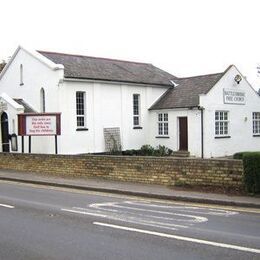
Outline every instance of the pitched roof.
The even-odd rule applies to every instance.
[[[35,113],[36,111],[27,103],[22,99],[20,98],[13,98],[15,102],[16,101],[20,106],[21,104],[24,108],[24,113]]]
[[[169,88],[150,108],[150,110],[164,109],[179,108],[186,108],[195,107],[199,106],[199,94],[207,94],[212,87],[216,84],[226,71],[222,73],[219,73],[206,75],[183,78],[174,79],[174,83],[179,84],[175,87]]]
[[[42,51],[37,51],[41,54],[49,59],[55,63],[64,65],[64,77],[67,78],[88,79],[120,82],[133,83],[145,84],[158,85],[170,86],[173,84],[169,81],[176,78],[176,77],[156,67],[151,64],[126,61],[102,58],[91,57],[87,56],[58,53]]]

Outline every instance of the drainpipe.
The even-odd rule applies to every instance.
[[[204,112],[203,114],[204,108],[199,106],[198,108],[201,112],[201,158],[204,158]]]

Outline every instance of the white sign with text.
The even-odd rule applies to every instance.
[[[245,92],[240,90],[228,89],[223,89],[224,101],[225,104],[233,104],[244,105],[246,103],[246,99]]]
[[[56,116],[54,115],[47,115],[45,116],[27,116],[26,119],[26,135],[56,135]]]

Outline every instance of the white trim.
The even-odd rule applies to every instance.
[[[1,79],[13,61],[17,55],[20,50],[22,50],[48,67],[53,70],[63,70],[64,68],[65,67],[61,64],[57,64],[53,62],[49,59],[45,57],[36,51],[30,51],[19,45],[18,47],[7,64],[6,64],[4,68],[0,74],[0,79]]]
[[[24,107],[23,106],[19,104],[5,93],[2,93],[0,96],[0,98],[4,99],[7,103],[17,110],[24,110]]]
[[[229,111],[225,110],[215,110],[214,116],[215,124],[214,123],[215,128],[214,131],[215,137],[226,137],[230,135],[230,128]],[[221,135],[220,130],[220,123],[223,123],[223,133]],[[219,123],[218,130],[219,133],[217,135],[216,130],[216,123]],[[227,123],[227,133],[225,133],[225,125],[224,123]],[[220,119],[220,113],[224,113],[223,114],[223,119]],[[218,115],[219,119],[217,121],[216,118],[216,113],[218,113]],[[225,116],[225,112],[227,116],[227,119],[224,118]]]
[[[87,127],[87,112],[86,105],[87,107],[86,97],[87,99],[86,95],[86,91],[76,91],[76,128],[79,129],[83,129]],[[83,106],[84,104],[83,110],[84,114],[82,115],[78,115],[77,112],[77,93],[82,93],[83,95]],[[78,126],[78,120],[77,122],[78,117],[83,118],[84,120],[84,125],[82,126]]]
[[[133,93],[132,98],[133,111],[133,127],[140,127],[141,125],[141,95],[138,93]],[[138,109],[138,114],[135,114],[134,111],[135,113],[135,109],[134,98],[135,96],[138,97],[138,102],[137,106],[138,104],[137,111]],[[134,118],[138,118],[138,124],[135,124],[134,122],[135,122]]]
[[[168,112],[166,113],[164,112],[159,112],[157,115],[157,136],[160,137],[168,137],[169,135],[169,116]],[[162,134],[160,134],[159,129],[159,124],[162,124]],[[167,130],[168,134],[165,134],[165,124],[167,124]],[[160,122],[159,117],[160,113],[162,115],[162,119]],[[165,115],[167,114],[167,120],[165,120]]]

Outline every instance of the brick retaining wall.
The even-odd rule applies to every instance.
[[[107,179],[146,183],[169,185],[203,185],[219,187],[243,189],[243,164],[241,160],[204,159],[181,158],[167,157],[148,157],[126,156],[112,156],[88,155],[84,156],[74,155],[54,155],[34,154],[0,153],[0,168],[14,170],[41,173],[47,175],[74,177],[101,177]]]

